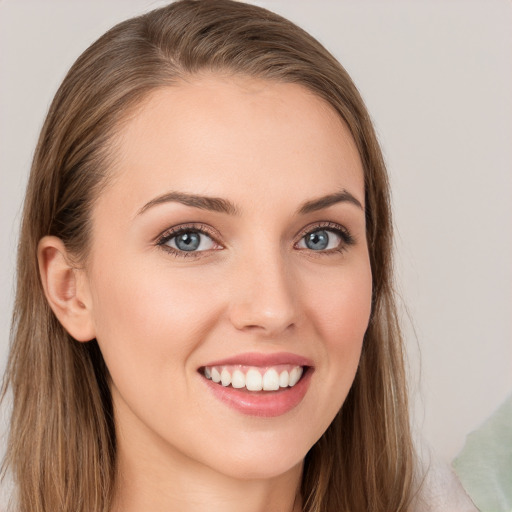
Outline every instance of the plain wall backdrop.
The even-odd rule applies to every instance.
[[[396,229],[398,290],[403,302],[403,316],[411,369],[410,385],[413,419],[419,433],[443,461],[450,461],[462,447],[467,433],[476,428],[503,401],[512,388],[512,3],[507,0],[311,1],[269,0],[254,2],[286,16],[312,33],[342,62],[358,86],[374,120],[391,176]],[[13,299],[17,234],[24,189],[39,130],[52,97],[70,65],[86,47],[116,22],[166,3],[146,0],[85,1],[71,0],[0,0],[0,370],[6,364],[9,328]],[[8,407],[4,406],[0,419],[0,456],[4,445]]]

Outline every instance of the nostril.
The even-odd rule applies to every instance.
[[[261,331],[268,335],[273,335],[281,333],[292,328],[296,324],[295,310],[291,308],[276,308],[271,310],[267,308],[259,307],[257,303],[249,304],[238,304],[231,308],[230,313],[230,320],[232,324],[237,330],[244,331]]]

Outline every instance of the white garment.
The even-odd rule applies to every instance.
[[[413,507],[414,512],[478,512],[478,510],[466,493],[454,471],[448,465],[435,461],[431,461],[424,471],[423,482]]]

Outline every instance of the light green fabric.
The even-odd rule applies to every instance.
[[[512,512],[512,394],[499,409],[477,430],[467,436],[466,443],[462,451],[454,461],[453,466],[467,493],[481,512]]]

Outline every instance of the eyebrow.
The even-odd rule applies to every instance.
[[[199,195],[173,191],[154,198],[143,206],[137,213],[138,216],[151,208],[157,205],[170,202],[177,202],[191,207],[232,215],[239,215],[239,210],[236,205],[229,201],[218,197],[204,196]],[[331,194],[305,202],[298,210],[298,214],[303,215],[326,208],[338,203],[347,202],[352,204],[363,210],[365,210],[358,199],[345,189],[339,192]]]
[[[342,191],[324,196],[307,202],[300,207],[298,211],[299,214],[306,214],[326,208],[338,203],[347,202],[352,204],[364,211],[364,209],[360,201],[344,188]]]
[[[140,215],[150,208],[156,205],[169,202],[177,202],[191,207],[233,215],[237,215],[239,212],[237,207],[229,201],[221,198],[191,194],[180,192],[169,192],[153,199],[146,204],[138,211],[137,215]]]

